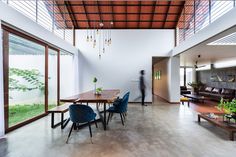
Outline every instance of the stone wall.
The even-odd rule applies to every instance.
[[[228,81],[234,77],[236,78],[236,67],[232,67],[232,68],[214,69],[203,71],[198,71],[197,74],[197,81],[199,81],[208,86],[220,88],[236,89],[236,80],[233,81],[233,82]]]

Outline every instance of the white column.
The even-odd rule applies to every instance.
[[[170,98],[169,98],[170,100],[168,101],[175,103],[175,102],[179,102],[180,98],[180,58],[178,57],[171,57],[169,61],[169,69],[168,67],[169,71],[169,92]]]
[[[3,136],[5,131],[4,130],[4,98],[3,100],[4,96],[3,83],[3,51],[2,40],[2,36],[1,21],[0,22],[0,64],[1,62],[0,67],[0,137],[2,137]]]
[[[196,73],[196,69],[194,67],[192,70],[192,82],[196,82],[197,80],[197,79],[196,76],[197,78]]]

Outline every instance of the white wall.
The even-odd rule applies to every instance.
[[[234,18],[236,15],[236,8],[233,9],[206,27],[191,37],[183,42],[178,46],[173,49],[173,56],[183,52],[187,50],[212,37],[232,27],[236,25],[236,18]]]
[[[79,83],[80,91],[86,91],[94,89],[92,78],[96,76],[98,79],[98,85],[96,85],[105,89],[114,88],[120,89],[122,94],[127,91],[131,91],[130,101],[137,101],[136,98],[140,96],[139,88],[138,87],[139,71],[143,69],[146,73],[145,78],[147,86],[147,94],[146,101],[151,103],[152,99],[151,87],[152,85],[152,56],[169,56],[170,52],[174,46],[174,30],[112,30],[112,44],[109,48],[105,54],[102,54],[102,58],[103,59],[99,60],[98,53],[98,48],[92,48],[92,44],[86,42],[86,30],[79,30],[76,37],[77,39],[77,45],[81,53],[79,55]]]
[[[180,94],[180,79],[179,75],[180,75],[179,71],[180,67],[179,57],[170,57],[172,58],[167,58],[160,61],[154,65],[154,71],[161,71],[161,79],[159,80],[155,79],[154,82],[154,94],[159,96],[171,103],[174,103],[179,102]]]

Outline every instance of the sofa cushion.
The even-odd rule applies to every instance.
[[[213,88],[212,93],[216,93],[216,94],[220,93],[220,88]]]
[[[206,87],[205,90],[207,92],[211,92],[212,91],[212,87]]]
[[[234,90],[230,89],[222,89],[221,94],[226,95],[232,95],[234,92]]]

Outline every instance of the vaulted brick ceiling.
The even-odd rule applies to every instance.
[[[177,23],[180,16],[185,3],[185,1],[174,1],[176,0],[168,1],[131,1],[78,1],[74,0],[72,1],[57,1],[56,4],[58,8],[56,14],[58,14],[55,19],[57,23],[65,23],[68,28],[75,27],[73,28],[80,29],[95,28],[100,27],[99,24],[101,21],[104,25],[103,28],[124,29],[171,29],[176,28]],[[109,24],[113,21],[113,25]],[[65,21],[62,20],[65,19]]]

